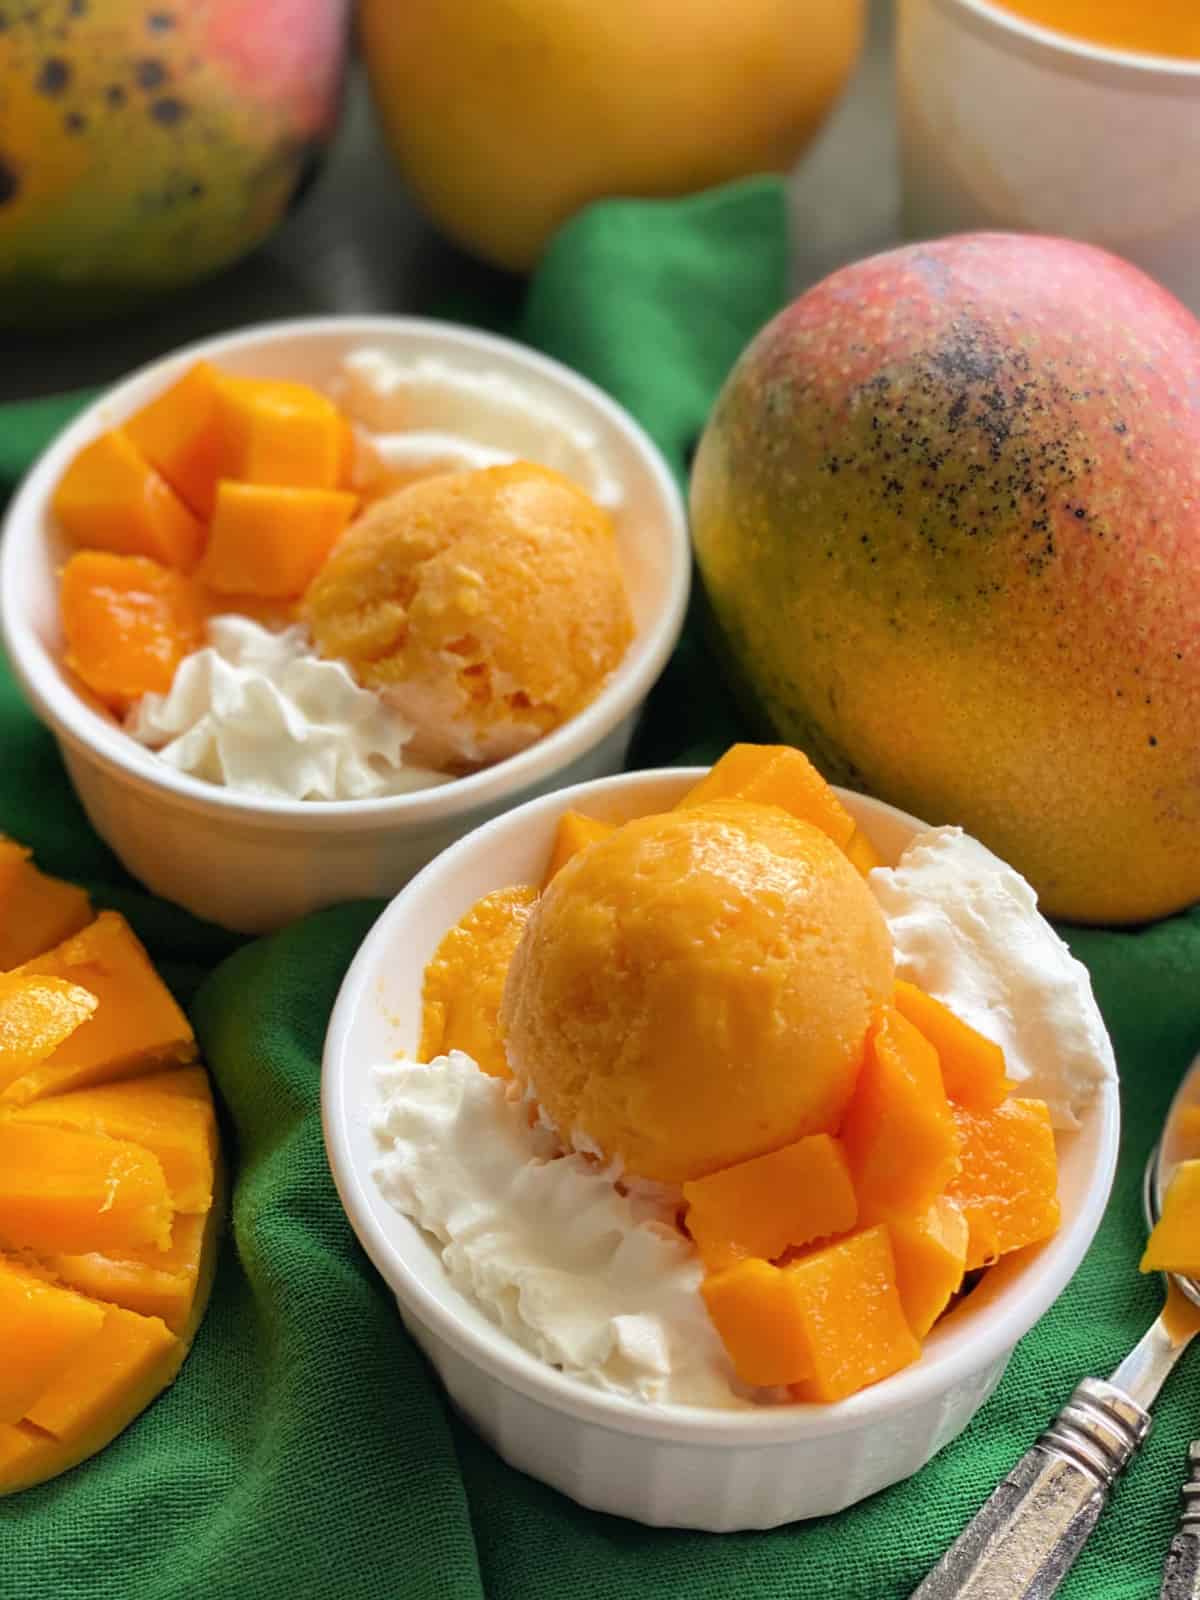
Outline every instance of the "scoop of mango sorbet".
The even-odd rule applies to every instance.
[[[509,756],[547,733],[585,705],[621,660],[634,634],[611,518],[571,480],[540,466],[520,461],[505,466],[438,474],[409,485],[372,505],[341,539],[306,594],[303,611],[321,655],[344,660],[360,684],[380,691],[418,730],[411,749],[429,766],[479,765]]]
[[[509,969],[501,1013],[509,1065],[565,1139],[620,1162],[629,1174],[670,1184],[694,1179],[813,1133],[835,1131],[853,1091],[872,1013],[893,989],[892,946],[886,923],[861,875],[823,832],[774,806],[728,800],[635,820],[576,855],[555,877],[532,912]]]

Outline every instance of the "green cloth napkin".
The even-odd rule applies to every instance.
[[[1089,966],[1121,1060],[1125,1121],[1120,1178],[1101,1233],[1075,1281],[1018,1350],[999,1389],[964,1435],[913,1479],[837,1516],[765,1533],[719,1536],[651,1529],[586,1511],[506,1466],[453,1414],[344,1221],[324,1159],[318,1115],[318,1065],[326,1019],[344,970],[379,907],[356,903],[310,917],[272,938],[245,944],[139,892],[88,828],[52,746],[6,676],[0,676],[0,828],[33,844],[44,867],[87,882],[99,901],[124,910],[187,1002],[220,1091],[234,1181],[231,1222],[209,1314],[178,1382],[104,1454],[53,1483],[0,1504],[0,1595],[41,1600],[305,1600],[309,1597],[549,1600],[580,1593],[598,1600],[889,1600],[906,1595],[1083,1374],[1106,1374],[1154,1317],[1162,1286],[1135,1273],[1143,1238],[1138,1189],[1143,1164],[1176,1080],[1200,1042],[1200,919],[1193,912],[1139,932],[1070,932],[1071,944]],[[718,383],[743,343],[785,296],[786,233],[781,188],[757,180],[682,202],[620,202],[595,207],[563,231],[531,286],[516,333],[587,373],[638,414],[680,473]],[[1187,1439],[1200,1430],[1194,1366],[1173,1378],[1151,1439],[1062,1593],[1069,1600],[1142,1600],[1153,1592],[1170,1535]],[[638,765],[718,753],[736,729],[693,622],[647,714],[635,751]],[[79,402],[72,397],[0,411],[0,470],[11,480]]]

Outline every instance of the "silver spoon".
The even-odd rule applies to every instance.
[[[1196,1330],[1170,1294],[1161,1315],[1107,1381],[1085,1377],[1047,1430],[1015,1466],[913,1594],[910,1600],[1048,1600],[1059,1588],[1106,1506],[1112,1485],[1146,1438],[1151,1426],[1149,1408]],[[1149,1220],[1156,1221],[1168,1181],[1181,1157],[1185,1108],[1200,1105],[1200,1057],[1191,1065],[1170,1107],[1160,1143],[1147,1166],[1145,1193]],[[1200,1483],[1196,1487],[1172,1548],[1160,1600],[1200,1600]],[[1200,1308],[1200,1282],[1174,1277],[1175,1291]],[[1193,1474],[1200,1470],[1200,1452],[1193,1446]]]

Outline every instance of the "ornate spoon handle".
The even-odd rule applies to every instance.
[[[913,1595],[910,1600],[1046,1600],[1056,1592],[1104,1510],[1112,1484],[1150,1431],[1150,1415],[1123,1390],[1103,1380],[1084,1379],[1049,1428],[1006,1477]],[[1200,1600],[1200,1589],[1163,1590],[1170,1600]],[[1200,1533],[1194,1522],[1187,1535],[1194,1541]]]
[[[1182,1508],[1179,1527],[1167,1554],[1159,1600],[1200,1600],[1200,1440],[1190,1444],[1188,1455],[1189,1476],[1182,1489]]]

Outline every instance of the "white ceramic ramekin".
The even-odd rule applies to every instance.
[[[914,239],[973,229],[1023,230],[1074,238],[1104,247],[1140,266],[1200,315],[1200,85],[1200,62],[1107,49],[1028,22],[989,0],[898,0],[896,60],[904,232]]]
[[[370,1174],[379,1154],[368,1120],[373,1106],[372,1066],[416,1049],[424,967],[445,930],[480,896],[504,885],[542,880],[558,816],[569,807],[612,822],[668,808],[700,774],[700,768],[626,774],[538,799],[486,825],[435,860],[391,903],[371,930],[344,980],[327,1032],[322,1083],[325,1136],[332,1173],[353,1229],[396,1298],[405,1324],[437,1369],[452,1400],[507,1461],[588,1506],[651,1524],[723,1531],[768,1527],[837,1511],[914,1472],[960,1432],[999,1381],[1014,1346],[1066,1286],[1097,1230],[1115,1171],[1120,1117],[1115,1084],[1106,1085],[1085,1115],[1079,1132],[1058,1136],[1063,1226],[1047,1245],[1001,1261],[937,1328],[914,1366],[838,1404],[730,1412],[649,1405],[590,1389],[528,1355],[449,1283],[430,1240],[381,1196]],[[885,860],[893,863],[921,823],[881,802],[838,791]]]
[[[153,891],[219,923],[243,931],[266,931],[323,905],[352,898],[390,894],[448,844],[498,812],[554,788],[621,770],[637,713],[678,640],[686,607],[691,561],[683,499],[660,452],[632,417],[599,389],[564,366],[522,346],[463,326],[408,318],[353,316],[266,324],[193,345],[139,370],[96,401],[59,435],[29,473],[10,507],[0,544],[0,634],[25,696],[57,739],[74,786],[94,826],[134,875]],[[521,754],[445,786],[384,799],[314,803],[250,798],[179,773],[124,734],[115,722],[82,699],[60,668],[61,634],[55,572],[67,553],[47,514],[54,487],[67,464],[85,443],[167,387],[194,361],[204,357],[228,371],[322,383],[333,377],[343,356],[361,347],[377,348],[407,363],[429,357],[466,374],[496,374],[514,381],[581,435],[589,434],[623,498],[613,514],[635,622],[635,639],[617,671],[586,709]],[[410,425],[423,426],[415,404]]]

